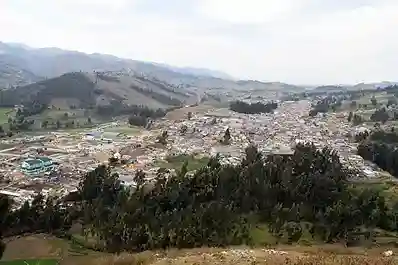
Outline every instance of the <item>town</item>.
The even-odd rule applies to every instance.
[[[238,113],[226,108],[207,106],[186,107],[175,111],[168,116],[156,121],[150,130],[133,128],[125,122],[114,122],[100,125],[95,128],[77,131],[58,131],[2,140],[3,148],[0,152],[1,173],[4,177],[1,183],[0,193],[12,196],[17,201],[22,203],[28,198],[32,198],[39,192],[45,195],[62,196],[76,190],[84,173],[95,169],[98,165],[112,163],[114,172],[118,174],[123,184],[134,187],[133,175],[139,170],[145,172],[148,180],[154,179],[159,168],[164,167],[172,170],[179,169],[186,159],[192,165],[191,170],[206,164],[208,158],[218,155],[223,163],[238,164],[244,155],[245,146],[256,145],[263,154],[292,154],[293,147],[300,142],[313,142],[318,148],[331,147],[338,152],[342,162],[348,168],[356,170],[361,177],[374,178],[381,174],[380,170],[357,155],[357,144],[352,139],[355,134],[366,129],[365,125],[353,127],[347,120],[348,112],[331,112],[313,117],[308,115],[311,109],[311,100],[279,102],[279,106],[273,113],[251,114]],[[229,134],[228,143],[223,141],[227,130]],[[159,139],[163,132],[166,136],[163,143]]]

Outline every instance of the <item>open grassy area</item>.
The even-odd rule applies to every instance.
[[[275,252],[264,245],[251,248],[242,246],[223,248],[216,248],[176,249],[149,251],[138,253],[122,253],[118,255],[96,252],[84,248],[79,244],[45,235],[33,235],[15,239],[7,243],[7,247],[0,265],[5,264],[18,265],[27,263],[20,263],[22,259],[29,261],[27,264],[37,265],[36,261],[41,261],[40,265],[53,265],[56,260],[61,265],[181,265],[185,264],[208,265],[304,265],[389,265],[398,264],[396,257],[385,258],[381,255],[387,248],[347,248],[340,244],[307,246],[293,245],[284,245],[274,246]],[[265,227],[259,227],[260,232],[266,231]],[[398,249],[391,248],[396,254]]]
[[[14,112],[14,109],[12,108],[0,108],[0,125],[3,124],[9,123],[8,122],[8,118],[12,116],[13,116]]]
[[[162,168],[173,169],[177,169],[175,170],[181,169],[181,168],[186,161],[188,162],[188,171],[196,170],[204,166],[209,162],[209,158],[207,157],[203,157],[199,158],[192,155],[188,155],[182,154],[184,155],[171,156],[167,157],[165,161],[158,161],[155,165]]]
[[[142,128],[135,126],[124,125],[122,126],[118,126],[105,128],[104,131],[105,132],[113,132],[120,133],[128,135],[135,135],[139,134],[142,130]]]
[[[394,178],[395,177],[389,176],[388,176],[380,178],[367,180],[360,181],[356,181],[353,185],[357,188],[364,188],[362,189],[370,188],[375,189],[381,192],[382,195],[386,198],[387,202],[393,204],[397,202],[398,202],[398,178],[396,182]]]

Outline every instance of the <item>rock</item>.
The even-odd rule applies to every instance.
[[[393,255],[393,251],[392,250],[388,250],[388,251],[383,252],[383,256],[387,257],[391,257]]]

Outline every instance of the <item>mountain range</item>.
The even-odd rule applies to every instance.
[[[219,100],[234,98],[238,95],[248,94],[260,97],[276,97],[278,93],[304,91],[304,87],[275,82],[262,82],[251,80],[236,80],[228,74],[218,71],[200,68],[188,67],[179,67],[163,64],[125,59],[110,55],[95,53],[89,54],[81,52],[64,50],[57,48],[33,48],[23,44],[0,42],[0,89],[2,89],[1,104],[20,104],[24,102],[46,98],[46,103],[55,102],[63,102],[68,105],[84,105],[88,102],[101,105],[117,100],[127,104],[137,104],[157,108],[163,108],[183,104],[191,104],[207,98],[215,98]],[[75,93],[90,90],[89,98],[81,98],[89,95],[84,93]]]
[[[75,72],[80,71],[84,72],[101,71],[118,71],[125,69],[138,73],[143,73],[152,75],[161,74],[167,74],[172,77],[180,75],[192,77],[208,77],[228,79],[232,79],[232,77],[222,72],[206,69],[187,67],[176,67],[163,64],[151,63],[119,58],[111,55],[102,54],[96,53],[90,54],[74,51],[63,50],[58,48],[32,48],[23,44],[8,43],[0,42],[0,84],[12,86],[33,82],[39,79],[56,77],[69,72]],[[15,72],[15,78],[8,78]]]

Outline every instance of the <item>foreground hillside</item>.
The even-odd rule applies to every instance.
[[[253,248],[243,247],[218,248],[172,249],[165,251],[147,251],[135,254],[129,253],[122,253],[118,255],[104,253],[91,251],[79,245],[75,242],[59,239],[51,236],[43,235],[36,235],[17,238],[9,241],[5,252],[2,261],[9,261],[18,259],[29,260],[41,260],[45,265],[44,260],[59,260],[61,265],[112,265],[178,265],[185,264],[208,265],[222,264],[229,265],[250,265],[255,264],[259,265],[263,264],[276,265],[302,265],[306,264],[317,265],[336,265],[340,264],[349,265],[388,265],[397,264],[398,261],[395,256],[387,258],[381,254],[386,250],[382,248],[365,249],[357,248],[345,248],[340,245],[306,246],[279,246],[276,248],[257,247]],[[397,252],[394,248],[393,252]]]

